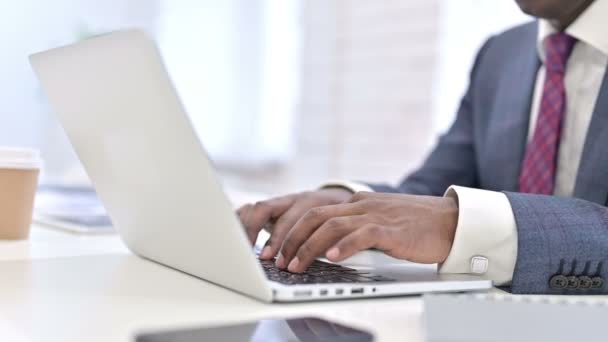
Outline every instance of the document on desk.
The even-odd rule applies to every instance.
[[[608,316],[608,296],[532,296],[486,293],[487,294],[425,295],[423,299],[425,315],[424,316],[426,337],[429,342],[510,342],[548,341],[557,342],[586,340],[590,341],[603,340],[606,330],[604,325]]]

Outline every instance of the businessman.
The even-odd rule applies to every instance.
[[[463,98],[455,121],[420,168],[396,187],[352,182],[332,182],[317,191],[293,194],[243,206],[237,212],[253,242],[262,228],[270,230],[271,236],[261,255],[265,259],[276,257],[277,266],[293,272],[303,272],[317,256],[325,256],[332,261],[341,261],[362,250],[374,248],[394,257],[421,263],[438,263],[440,273],[482,274],[494,280],[496,284],[509,285],[514,293],[581,294],[608,294],[608,186],[608,25],[608,0],[515,0],[522,10],[539,19],[490,38],[479,51],[470,75],[470,86]]]

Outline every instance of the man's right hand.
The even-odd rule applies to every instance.
[[[350,199],[352,193],[346,189],[338,188],[327,188],[316,191],[305,192],[278,197],[252,204],[245,204],[236,211],[246,230],[249,239],[252,244],[255,244],[259,232],[263,229],[267,230],[271,235],[260,255],[260,259],[270,259],[275,257],[280,250],[283,242],[289,231],[304,214],[312,208],[341,203]]]

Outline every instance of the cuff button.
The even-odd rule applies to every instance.
[[[563,289],[567,287],[568,285],[568,279],[566,276],[562,275],[554,275],[550,280],[549,284],[551,289]]]
[[[471,258],[470,265],[470,272],[474,274],[485,274],[487,271],[489,262],[487,258],[482,256],[475,256]]]
[[[604,283],[604,281],[602,277],[597,276],[592,278],[591,288],[594,289],[599,289],[603,287]]]
[[[579,286],[579,278],[576,276],[568,276],[567,279],[568,283],[567,284],[567,288],[572,289],[577,289]]]
[[[581,289],[588,289],[590,288],[592,283],[592,279],[590,277],[586,276],[579,276],[579,281],[578,288]]]

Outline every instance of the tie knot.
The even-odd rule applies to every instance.
[[[566,64],[574,46],[576,39],[563,32],[559,32],[549,35],[545,41],[546,57],[545,66],[548,71],[564,73]]]

